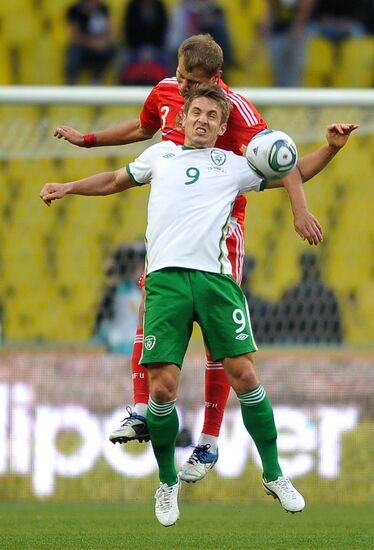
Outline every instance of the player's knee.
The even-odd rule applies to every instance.
[[[150,367],[149,372],[150,392],[152,399],[159,403],[166,403],[175,400],[178,386],[178,378],[168,368],[154,368]]]
[[[255,363],[251,353],[239,356],[227,358],[224,361],[224,365],[227,375],[234,390],[239,393],[243,393],[255,389],[259,384],[259,380],[256,372]]]
[[[152,386],[150,393],[153,400],[158,403],[166,403],[172,401],[176,399],[176,393],[174,388],[169,385],[165,384],[161,381],[156,381]]]
[[[245,391],[250,391],[257,388],[259,384],[259,381],[257,375],[255,371],[251,366],[248,366],[244,368],[238,381],[240,384],[241,390],[245,389]]]

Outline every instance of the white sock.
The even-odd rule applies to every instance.
[[[135,412],[139,415],[145,417],[146,417],[146,414],[148,405],[144,403],[137,403],[134,407]]]
[[[201,433],[201,434],[198,440],[198,445],[205,445],[209,444],[210,446],[209,451],[214,453],[217,451],[218,447],[218,437],[207,434]]]

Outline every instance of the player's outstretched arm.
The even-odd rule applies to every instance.
[[[314,215],[309,212],[302,179],[298,168],[296,168],[285,178],[281,180],[288,193],[294,218],[294,226],[295,230],[303,240],[307,240],[310,245],[317,245],[323,241],[323,233],[321,225]]]
[[[297,166],[301,174],[303,182],[308,181],[324,169],[327,165],[346,144],[352,132],[359,127],[357,124],[345,123],[332,123],[326,127],[326,137],[327,143],[317,150],[310,153],[302,157],[298,161]],[[267,189],[284,187],[282,178],[281,180],[275,180],[267,183]]]
[[[116,145],[123,145],[149,139],[156,133],[157,129],[149,129],[142,127],[138,119],[134,119],[125,121],[114,127],[110,128],[91,134],[83,134],[77,130],[71,127],[63,125],[55,128],[53,135],[59,139],[63,139],[68,141],[72,144],[81,147],[90,147]]]
[[[333,123],[327,126],[326,133],[327,144],[325,144],[320,148],[300,158],[297,165],[304,182],[308,181],[324,169],[335,156],[346,144],[352,132],[358,128],[358,124],[344,123]]]
[[[40,193],[41,198],[49,207],[53,201],[62,198],[68,194],[75,194],[89,196],[104,196],[120,192],[135,186],[133,181],[123,167],[117,171],[100,173],[92,176],[64,184],[58,183],[48,183],[44,185]]]
[[[358,128],[358,125],[349,123],[331,123],[326,130],[326,135],[327,143],[317,150],[300,158],[297,165],[297,169],[292,172],[287,178],[268,183],[267,188],[276,188],[284,186],[288,192],[294,216],[294,225],[297,232],[304,240],[308,240],[309,244],[316,245],[323,240],[322,228],[317,219],[308,210],[305,195],[300,186],[300,174],[303,182],[305,182],[312,178],[324,169],[327,165],[347,142],[352,131]]]

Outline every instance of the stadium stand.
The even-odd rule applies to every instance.
[[[65,14],[67,7],[72,4],[72,0],[62,0],[58,2],[17,0],[10,3],[2,3],[0,10],[1,37],[0,42],[0,84],[64,84],[63,66],[67,37]],[[271,84],[269,66],[265,51],[261,45],[256,44],[256,26],[263,13],[265,3],[260,0],[240,3],[240,10],[237,2],[227,2],[219,0],[227,18],[233,44],[235,63],[225,78],[234,86],[267,86]],[[319,37],[310,40],[304,85],[317,87],[326,85],[343,86],[371,86],[374,40],[372,35],[347,41],[342,47],[342,61],[338,70],[334,71],[333,47]],[[124,11],[127,1],[108,0],[117,41],[120,42],[120,32]],[[112,66],[105,81],[106,84],[117,84],[117,66]],[[165,4],[170,11],[176,5],[176,0],[166,0]],[[84,75],[81,83],[85,83]]]
[[[103,266],[106,256],[125,240],[129,241],[141,238],[145,229],[147,189],[137,189],[116,197],[84,199],[72,197],[47,209],[37,196],[45,181],[65,181],[123,165],[145,146],[89,150],[76,149],[51,137],[52,128],[63,122],[85,131],[107,127],[138,112],[138,106],[50,106],[0,105],[0,157],[3,185],[0,186],[0,299],[5,309],[4,332],[9,340],[86,340],[90,337],[97,303],[103,283]],[[369,341],[373,329],[372,264],[374,236],[368,204],[374,204],[374,192],[370,183],[373,150],[372,111],[362,109],[286,108],[259,108],[271,127],[286,128],[300,146],[301,153],[314,147],[326,124],[334,120],[352,120],[361,124],[362,137],[352,139],[347,150],[307,190],[311,209],[323,224],[327,238],[321,250],[325,280],[337,293],[342,305],[346,340],[351,343]],[[2,27],[0,55],[0,83],[42,84],[62,84],[61,53],[65,45],[63,12],[70,1],[56,2],[15,0],[10,4],[1,3],[0,14]],[[298,281],[299,273],[297,258],[305,246],[294,234],[287,198],[283,193],[269,192],[249,197],[246,237],[247,248],[256,259],[256,268],[251,279],[257,294],[271,301],[277,301],[286,287]],[[268,74],[254,71],[247,58],[255,25],[261,14],[261,2],[245,3],[242,13],[238,11],[236,2],[222,2],[232,29],[238,64],[231,72],[234,85],[268,85]],[[346,73],[336,72],[335,85],[370,85],[370,60],[373,56],[371,40],[359,39],[345,44]],[[331,72],[333,58],[320,38],[311,44],[306,85],[322,86]],[[118,19],[125,4],[110,0],[112,10]],[[18,28],[10,28],[18,13],[25,14]],[[365,53],[357,60],[357,50]]]

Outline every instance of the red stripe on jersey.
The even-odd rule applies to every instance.
[[[229,93],[228,96],[231,101],[238,109],[243,117],[243,119],[247,121],[248,126],[252,126],[258,124],[260,120],[255,111],[251,108],[249,103],[243,97],[238,94],[234,93]]]
[[[228,251],[228,258],[231,264],[232,268],[232,272],[233,276],[239,285],[241,284],[243,269],[243,264],[245,252],[244,249],[244,234],[242,225],[238,223],[235,219],[231,219],[230,225],[233,229],[229,237],[227,238],[226,243]]]
[[[167,77],[159,82],[158,85],[161,84],[167,83],[171,83],[177,85],[178,85],[178,83],[176,77]]]
[[[236,198],[232,211],[231,216],[237,219],[239,224],[243,225],[244,227],[245,217],[245,210],[247,202],[247,199],[245,195],[241,195]]]
[[[138,281],[138,286],[141,290],[145,285],[146,271],[146,267]]]

